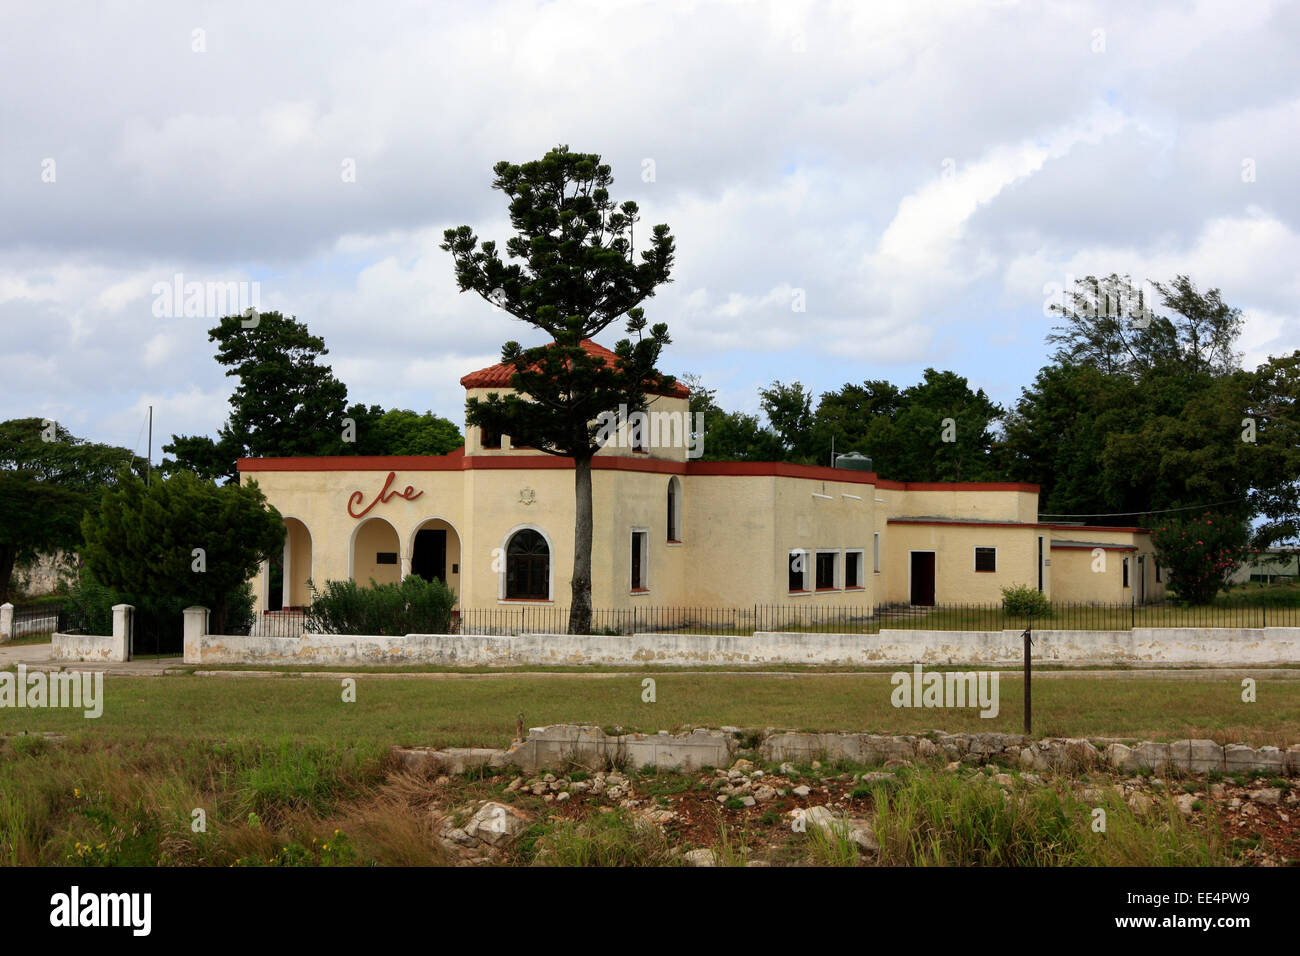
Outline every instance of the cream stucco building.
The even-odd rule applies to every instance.
[[[742,607],[765,604],[860,608],[883,604],[997,603],[1007,584],[1035,586],[1057,602],[1140,603],[1163,597],[1164,585],[1148,532],[1137,528],[1063,525],[1039,522],[1037,486],[1011,483],[903,484],[869,472],[775,463],[699,461],[691,457],[680,427],[687,422],[687,392],[681,386],[651,399],[654,428],[640,449],[626,422],[593,462],[594,529],[592,597],[595,608],[670,607]],[[264,568],[257,590],[262,611],[310,604],[309,583],[344,578],[391,583],[410,573],[442,578],[455,590],[462,608],[538,604],[568,606],[574,543],[574,480],[572,463],[467,428],[466,446],[446,456],[245,459],[239,463],[242,482],[256,481],[288,526],[282,569]],[[464,377],[468,397],[508,391],[509,369],[496,365]]]

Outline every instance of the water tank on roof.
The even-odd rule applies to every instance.
[[[844,469],[872,472],[872,459],[857,452],[850,452],[836,456],[834,467]]]

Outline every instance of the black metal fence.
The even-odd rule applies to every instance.
[[[13,627],[14,638],[52,633],[58,629],[62,609],[58,605],[45,604],[39,605],[16,606],[14,610]]]
[[[991,631],[1022,628],[1031,623],[1035,630],[1128,630],[1135,627],[1243,628],[1300,627],[1300,607],[1248,605],[1183,606],[1172,604],[1053,604],[1049,613],[1031,618],[1006,612],[999,603],[924,606],[876,605],[830,607],[807,604],[752,605],[741,607],[642,607],[592,610],[592,634],[685,633],[720,635],[748,635],[756,631],[774,631],[871,634],[883,629]],[[494,607],[457,609],[452,614],[450,633],[496,635],[568,632],[571,609],[550,605],[503,605]],[[307,611],[274,611],[260,615],[250,626],[237,632],[276,637],[297,637],[310,630]],[[442,633],[442,624],[431,621],[428,630],[415,629],[412,633]]]
[[[131,658],[177,656],[183,655],[184,631],[183,614],[137,607],[129,612],[129,650]]]

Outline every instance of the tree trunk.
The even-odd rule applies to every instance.
[[[568,634],[591,634],[592,614],[591,587],[591,559],[593,532],[592,460],[588,457],[583,459],[575,459],[575,533],[570,616]]]

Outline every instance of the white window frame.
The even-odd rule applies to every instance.
[[[837,591],[843,589],[843,565],[841,559],[841,551],[837,549],[816,549],[811,569],[812,577],[811,584],[814,592]],[[816,571],[817,559],[823,555],[833,555],[832,585],[828,588],[817,588]]]
[[[650,548],[649,543],[650,529],[646,527],[633,527],[629,529],[628,549],[626,553],[629,558],[628,575],[627,581],[630,594],[639,595],[648,593],[650,589]],[[641,534],[641,561],[642,587],[636,588],[632,579],[632,566],[631,555],[637,534]]]
[[[791,595],[805,595],[813,593],[813,579],[815,559],[811,550],[806,548],[796,548],[788,550],[785,566],[785,572],[788,580],[792,562],[795,555],[802,555],[806,558],[803,574],[802,588],[796,591],[788,590],[787,593]]]
[[[998,546],[979,545],[977,546],[972,546],[972,570],[978,573],[997,573],[998,569]],[[980,550],[993,550],[994,566],[993,571],[980,571],[977,566],[977,555]]]
[[[498,604],[521,605],[530,605],[535,606],[542,602],[535,599],[506,598],[506,585],[508,557],[507,552],[509,542],[516,533],[523,530],[533,530],[542,536],[548,546],[548,595],[545,603],[554,603],[555,551],[553,541],[545,531],[537,525],[525,523],[515,526],[505,533],[500,543],[500,569],[498,573]]]
[[[858,548],[854,549],[845,549],[843,564],[843,589],[865,589],[866,585],[865,558],[865,548]],[[847,557],[850,553],[858,555],[858,582],[852,582],[848,581],[848,564]]]
[[[873,532],[873,573],[877,574],[881,573],[881,532]]]

